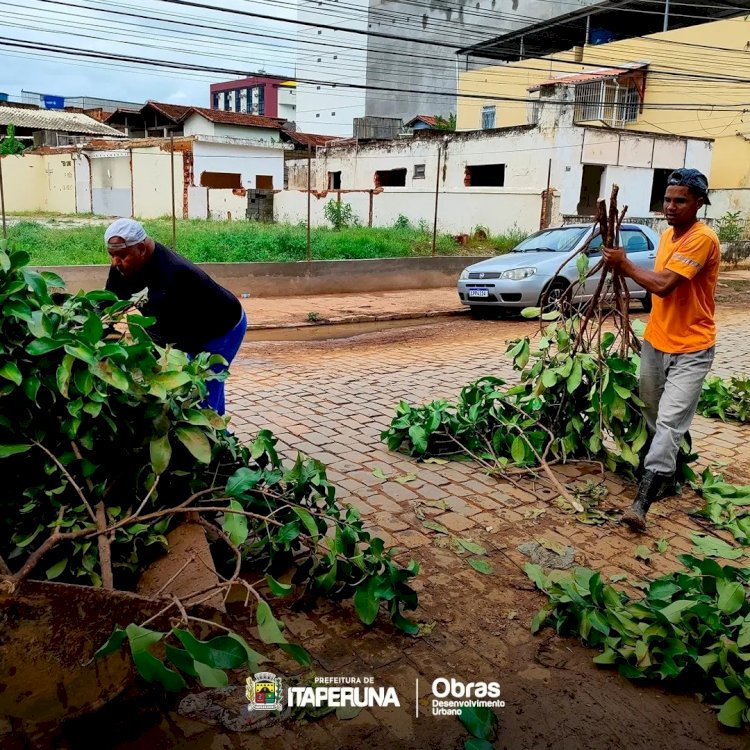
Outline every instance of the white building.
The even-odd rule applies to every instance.
[[[192,150],[194,181],[195,187],[250,189],[282,189],[284,176],[284,151],[286,147],[281,138],[283,120],[239,113],[199,108],[193,108],[183,121],[183,135],[194,139]]]
[[[544,193],[549,185],[556,195],[550,220],[558,223],[565,216],[588,215],[597,198],[609,195],[613,183],[620,186],[621,203],[629,204],[628,217],[661,219],[651,208],[651,196],[664,171],[687,166],[710,172],[713,140],[575,125],[569,90],[560,89],[553,98],[540,101],[537,124],[511,128],[449,133],[427,131],[397,140],[318,148],[313,167],[312,190],[328,192],[314,202],[320,204],[334,197],[351,203],[362,222],[388,226],[401,214],[415,224],[433,219],[436,190],[440,201],[438,225],[443,231],[466,232],[479,225],[497,233],[515,226],[528,231],[539,228]],[[294,222],[302,217],[304,202],[290,191],[277,197],[278,215]],[[298,166],[288,187],[304,189],[307,179],[303,165]],[[591,183],[592,165],[596,165],[596,184]]]

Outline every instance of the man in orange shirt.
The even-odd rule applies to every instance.
[[[641,353],[640,396],[651,439],[635,501],[622,517],[634,531],[645,531],[646,512],[654,501],[673,493],[677,457],[682,439],[688,431],[698,405],[703,381],[713,362],[716,335],[714,298],[719,266],[719,242],[715,233],[696,218],[700,207],[709,204],[707,178],[695,169],[680,169],[670,175],[664,201],[664,213],[671,228],[662,234],[653,272],[643,269],[631,262],[622,248],[602,249],[606,262],[634,280],[652,295],[653,305]]]

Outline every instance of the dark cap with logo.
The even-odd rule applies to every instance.
[[[684,168],[676,170],[669,175],[667,182],[667,186],[682,186],[687,187],[696,195],[703,198],[705,205],[711,205],[708,196],[708,181],[705,175],[695,169]]]

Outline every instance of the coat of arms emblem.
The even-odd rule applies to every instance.
[[[282,689],[282,681],[274,673],[266,672],[261,672],[247,678],[246,683],[246,697],[249,702],[249,710],[282,710],[283,706]]]

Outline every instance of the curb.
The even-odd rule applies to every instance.
[[[401,320],[416,320],[426,318],[447,318],[467,315],[471,312],[467,309],[462,309],[439,311],[429,311],[418,313],[395,313],[367,315],[358,315],[326,319],[322,319],[316,322],[303,321],[277,324],[248,324],[247,331],[254,331],[331,326],[346,324]]]

